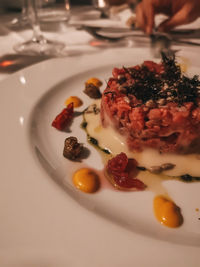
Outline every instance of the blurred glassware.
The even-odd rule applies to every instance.
[[[27,0],[21,0],[22,4],[21,2],[22,6],[22,10],[20,15],[12,19],[9,24],[11,25],[9,26],[22,27],[20,26],[25,26],[27,23]]]
[[[110,12],[109,10],[110,6],[107,0],[92,0],[92,3],[95,9],[99,10],[101,14],[101,18],[108,18],[110,16]]]
[[[33,35],[31,39],[23,43],[15,45],[14,49],[17,53],[29,55],[47,55],[58,56],[64,48],[65,47],[64,43],[49,40],[44,37],[41,31],[38,19],[37,8],[37,0],[26,0],[27,7],[26,5],[27,13],[27,18],[31,25],[33,31]]]
[[[69,20],[70,16],[70,4],[69,0],[37,0],[38,2],[37,10],[39,22],[66,22]]]

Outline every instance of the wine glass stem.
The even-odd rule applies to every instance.
[[[33,30],[33,35],[32,40],[35,42],[40,42],[45,39],[44,38],[41,32],[41,31],[38,19],[37,12],[37,0],[25,0],[27,3],[27,8],[28,18],[30,23]]]
[[[27,18],[27,0],[23,0],[22,3],[22,10],[21,14],[22,20],[26,20]]]

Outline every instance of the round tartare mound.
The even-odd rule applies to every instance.
[[[128,68],[124,67],[120,69],[116,68],[113,69],[112,76],[108,81],[107,86],[102,96],[101,107],[101,119],[103,127],[112,126],[125,137],[129,149],[133,151],[141,151],[145,148],[154,148],[158,150],[162,153],[170,152],[177,153],[195,153],[200,151],[200,82],[197,76],[189,78],[182,73],[180,68],[177,63],[174,56],[169,57],[162,53],[162,59],[161,63],[157,63],[150,61],[144,61],[143,64]]]

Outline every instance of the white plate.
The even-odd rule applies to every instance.
[[[100,156],[96,150],[87,143],[85,132],[80,128],[81,116],[77,117],[71,127],[71,132],[67,133],[57,131],[51,125],[52,119],[63,109],[65,99],[72,95],[78,95],[84,102],[84,106],[79,108],[80,112],[92,101],[83,93],[84,83],[89,77],[97,77],[104,81],[110,77],[113,66],[131,66],[151,58],[149,51],[141,49],[127,49],[107,50],[95,55],[87,55],[77,58],[54,59],[32,66],[13,75],[8,79],[0,84],[1,96],[0,102],[1,138],[1,158],[0,203],[1,207],[0,244],[4,266],[41,266],[45,263],[49,266],[127,266],[164,266],[178,266],[178,261],[183,266],[197,266],[198,253],[200,244],[200,213],[195,209],[200,208],[199,183],[188,184],[176,181],[170,181],[163,183],[170,195],[182,210],[184,218],[184,223],[180,228],[172,229],[161,226],[154,217],[152,207],[154,194],[149,191],[128,193],[115,191],[105,186],[97,193],[92,195],[78,192],[71,183],[72,172],[81,166],[89,165],[99,170],[103,168]],[[90,155],[80,163],[73,163],[62,156],[63,142],[69,135],[74,135],[90,149]],[[200,73],[196,54],[184,51],[183,56],[189,59],[189,73]],[[49,177],[54,179],[45,179]]]

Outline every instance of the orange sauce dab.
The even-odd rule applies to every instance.
[[[75,104],[74,105],[74,107],[80,107],[83,103],[81,99],[75,96],[70,96],[67,100],[66,98],[65,104],[66,106],[71,103]]]
[[[102,82],[97,78],[93,77],[89,79],[86,81],[86,84],[92,84],[97,87],[98,87],[102,86]]]
[[[179,207],[172,201],[163,196],[156,196],[154,199],[154,212],[157,219],[160,223],[166,226],[173,228],[179,227],[183,222],[183,218]]]
[[[76,188],[86,193],[92,193],[96,192],[99,188],[100,186],[100,182],[99,177],[92,169],[86,168],[81,168],[74,173],[73,178],[73,182]]]

